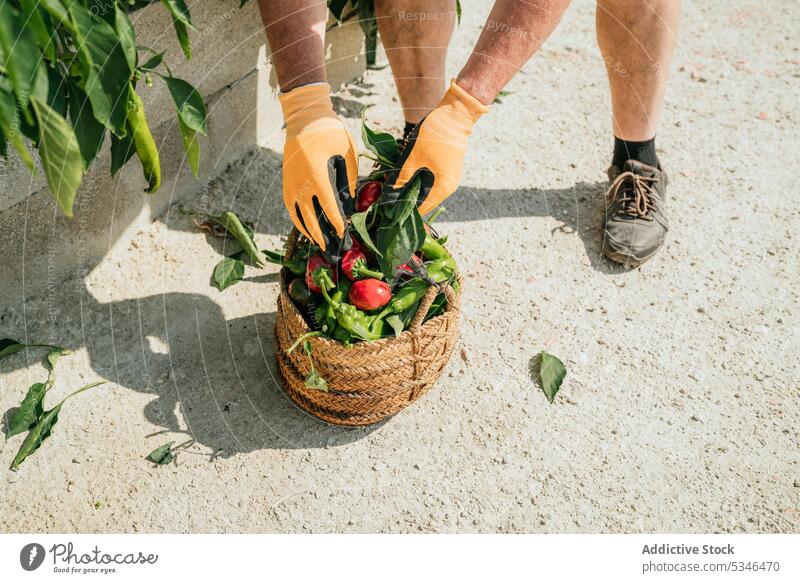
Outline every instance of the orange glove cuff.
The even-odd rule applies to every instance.
[[[330,94],[330,85],[326,83],[301,86],[279,96],[286,124],[287,135],[295,135],[312,125],[322,128],[331,125],[326,123],[320,124],[320,120],[333,120],[338,127],[339,121],[333,109]]]
[[[456,119],[469,120],[473,126],[481,116],[489,111],[489,108],[456,84],[456,79],[452,79],[450,87],[441,101],[438,107],[447,107],[451,109]]]

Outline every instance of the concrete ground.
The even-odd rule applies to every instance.
[[[796,2],[684,2],[683,27],[658,146],[670,173],[670,243],[643,269],[627,272],[607,264],[599,255],[603,184],[611,146],[607,85],[594,38],[592,4],[575,3],[547,45],[508,86],[511,93],[477,126],[460,191],[447,202],[442,224],[466,279],[460,345],[437,387],[410,409],[372,430],[343,430],[324,425],[296,410],[278,389],[272,339],[277,288],[276,269],[248,270],[248,280],[222,293],[209,285],[221,248],[175,208],[68,281],[29,281],[24,298],[3,298],[0,335],[63,344],[76,352],[59,363],[56,396],[101,376],[111,382],[66,404],[52,438],[15,473],[0,469],[0,530],[50,532],[800,532],[800,340],[798,171],[800,116],[797,106],[800,42],[796,30],[800,9]],[[260,246],[278,248],[290,225],[280,197],[279,153],[255,150],[213,181],[190,207],[214,212],[230,208],[256,223]],[[355,131],[363,104],[375,104],[368,117],[386,129],[399,129],[401,119],[388,70],[373,71],[338,95],[337,105]],[[17,405],[30,384],[45,378],[40,351],[2,360],[0,412]],[[553,406],[530,379],[531,358],[544,347],[564,359],[570,372]],[[453,72],[465,60],[490,4],[467,0],[450,59]],[[155,467],[143,457],[169,439],[185,445],[174,465]],[[0,451],[0,468],[8,467],[22,439],[17,435]]]

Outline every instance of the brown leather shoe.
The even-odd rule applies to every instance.
[[[627,267],[637,267],[654,255],[665,240],[669,226],[665,211],[666,201],[667,174],[662,170],[635,160],[627,160],[621,169],[615,166],[609,167],[608,174],[611,185],[606,194],[606,211],[604,221],[603,254],[608,258]]]

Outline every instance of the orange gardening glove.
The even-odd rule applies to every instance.
[[[439,104],[410,134],[400,162],[401,168],[394,181],[389,184],[390,190],[400,191],[419,174],[421,178],[421,189],[418,201],[420,213],[424,215],[429,212],[455,191],[459,185],[468,139],[478,118],[488,111],[488,107],[459,87],[453,79],[449,89]]]
[[[330,96],[330,86],[326,84],[316,84],[299,87],[279,96],[286,123],[286,136],[282,173],[284,202],[294,224],[301,233],[321,247],[324,252],[336,235],[341,240],[346,232],[346,221],[343,203],[350,204],[355,192],[358,170],[356,145],[343,123],[334,112]]]

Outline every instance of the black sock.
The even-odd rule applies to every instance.
[[[409,134],[412,130],[417,124],[406,121],[405,124],[403,132],[403,141],[407,138]]]
[[[649,140],[643,141],[626,141],[615,137],[612,165],[621,169],[627,160],[636,160],[657,168],[659,167],[659,161],[656,153],[655,144],[655,137]]]

